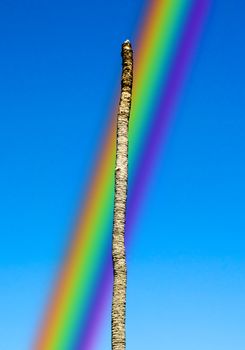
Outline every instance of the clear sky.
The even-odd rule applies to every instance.
[[[121,66],[120,45],[127,38],[134,40],[146,1],[110,1],[0,0],[0,271],[0,350],[28,350],[34,337],[67,246],[79,207],[110,112],[119,84]],[[134,238],[128,254],[128,288],[127,329],[129,349],[207,350],[245,350],[245,214],[245,118],[244,80],[245,76],[245,5],[242,1],[216,0],[213,5],[181,95],[180,102],[170,128],[167,142],[162,148],[134,229]],[[110,322],[109,314],[104,323],[96,350],[110,348]]]

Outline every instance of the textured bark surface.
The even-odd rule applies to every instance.
[[[112,350],[124,350],[126,346],[125,318],[126,314],[126,290],[127,276],[126,265],[125,242],[125,225],[126,203],[127,193],[128,171],[128,126],[130,113],[133,75],[133,52],[129,41],[125,41],[122,46],[122,67],[121,94],[117,119],[117,141],[116,158],[115,181],[114,217],[113,228],[112,250],[113,266],[113,276],[114,274],[113,287],[112,314]]]

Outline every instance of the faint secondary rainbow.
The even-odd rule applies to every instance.
[[[166,126],[183,79],[188,60],[196,41],[208,4],[209,0],[152,0],[147,10],[143,24],[139,32],[139,38],[136,44],[133,99],[130,123],[129,145],[129,167],[130,185],[128,215],[128,227],[132,221],[144,189],[149,170],[160,142],[163,130]],[[94,330],[93,318],[96,310],[103,301],[100,296],[101,289],[108,279],[108,264],[110,253],[114,185],[115,141],[115,114],[109,126],[103,147],[98,159],[75,233],[44,320],[35,346],[35,350],[67,350],[80,349],[87,350],[92,348],[90,336]],[[141,171],[147,173],[142,178]],[[185,60],[182,65],[181,59]]]

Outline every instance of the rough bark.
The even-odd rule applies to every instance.
[[[126,292],[127,274],[126,265],[125,242],[125,226],[126,204],[127,193],[128,171],[128,126],[130,113],[133,75],[133,53],[130,42],[127,39],[122,46],[122,68],[121,93],[117,118],[117,140],[116,157],[115,180],[114,216],[113,229],[112,249],[113,267],[113,289],[112,312],[112,350],[125,350],[126,346],[126,333],[125,329],[126,309]]]

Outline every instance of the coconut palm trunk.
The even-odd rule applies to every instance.
[[[128,126],[130,113],[133,75],[133,53],[130,42],[127,39],[122,46],[122,68],[121,93],[117,118],[117,140],[116,157],[115,180],[114,214],[112,248],[113,270],[113,289],[112,312],[112,350],[125,350],[126,346],[126,334],[125,330],[126,308],[126,292],[127,274],[126,265],[125,242],[125,226],[126,204],[127,193],[128,171]]]

